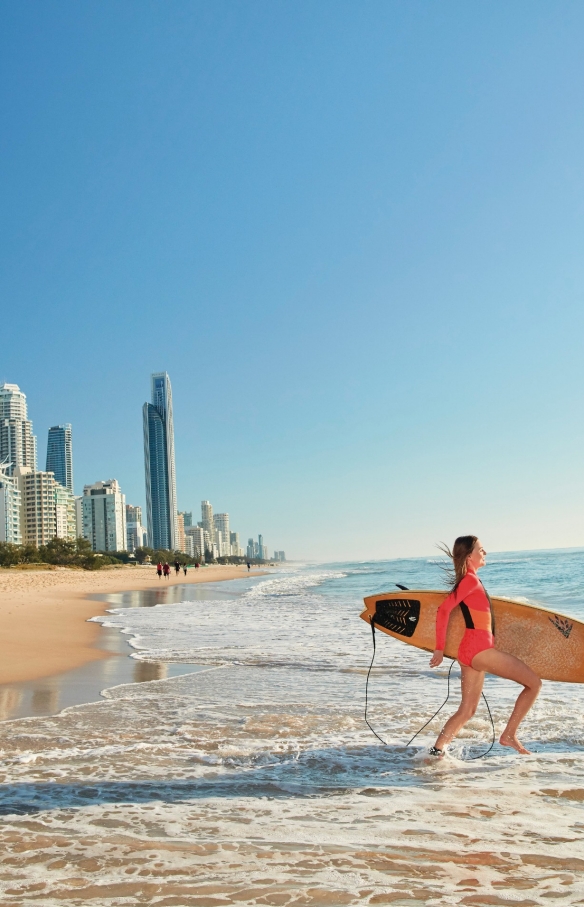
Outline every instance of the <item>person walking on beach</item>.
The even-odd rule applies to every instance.
[[[163,572],[166,579],[168,579],[170,575],[170,567],[169,565],[166,561],[163,566]]]
[[[163,571],[163,568],[161,563],[159,562],[157,565],[157,570],[158,578],[161,579]]]
[[[177,559],[174,564],[175,570],[175,574],[178,576],[181,566],[179,561]]]
[[[251,568],[251,565],[248,561],[247,566],[248,572],[249,572]]]
[[[460,606],[464,617],[466,629],[458,650],[457,657],[461,667],[461,703],[456,713],[447,720],[430,752],[433,756],[442,756],[444,748],[460,731],[476,712],[483,688],[485,672],[514,681],[523,686],[499,742],[504,746],[511,747],[521,754],[530,753],[517,738],[518,727],[534,703],[541,688],[541,681],[534,671],[518,658],[500,651],[496,648],[494,619],[490,599],[476,572],[486,564],[486,552],[476,536],[461,536],[456,539],[452,551],[446,547],[442,549],[453,561],[453,584],[451,592],[438,609],[436,617],[436,647],[430,662],[430,667],[438,667],[442,662],[449,617],[455,606]]]
[[[187,564],[184,564],[183,567],[184,576],[186,577],[187,575]]]

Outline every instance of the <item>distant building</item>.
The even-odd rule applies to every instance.
[[[82,506],[83,496],[79,495],[75,497],[75,503],[76,525],[76,534],[78,538],[83,536],[83,511]]]
[[[266,560],[268,559],[268,550],[264,543],[263,536],[260,534],[258,537],[258,555],[259,559]]]
[[[126,549],[129,553],[133,553],[137,548],[141,548],[146,545],[147,537],[147,532],[145,528],[142,524],[142,507],[130,505],[126,504]]]
[[[185,529],[193,525],[192,516],[192,512],[179,512],[179,515],[182,515]]]
[[[151,403],[144,403],[143,410],[144,445],[148,536],[153,548],[175,550],[177,546],[177,502],[175,468],[173,416],[171,383],[167,372],[151,374]]]
[[[196,526],[185,527],[185,540],[189,550],[187,552],[191,557],[203,559],[206,551],[209,546],[209,539],[208,534],[202,527]]]
[[[21,525],[21,515],[20,492],[16,478],[9,476],[7,464],[0,464],[0,542],[6,542],[18,545],[22,544]]]
[[[102,552],[126,550],[126,507],[125,496],[121,491],[119,483],[114,479],[84,486],[84,493],[82,501],[83,517],[83,535],[91,544],[93,550]]]
[[[0,386],[0,463],[5,463],[7,467],[7,475],[13,475],[16,467],[26,467],[36,471],[37,463],[37,450],[36,439],[32,431],[32,422],[27,419],[27,410],[26,395],[20,391],[18,385],[5,383]]]
[[[285,552],[283,551],[275,551],[274,553],[273,560],[279,562],[284,562],[286,561]]]
[[[183,513],[177,513],[177,544],[176,549],[181,552],[188,553],[186,547],[185,533],[184,522],[184,517]]]
[[[71,541],[75,541],[77,536],[76,501],[72,491],[64,487],[59,483],[55,481],[55,536],[64,539]]]
[[[37,471],[27,466],[19,466],[14,468],[14,473],[20,494],[20,524],[23,543],[38,546],[46,544],[57,535],[55,481],[52,472]]]
[[[213,515],[213,521],[215,533],[215,539],[218,549],[220,557],[227,557],[231,555],[230,528],[229,514],[225,513],[221,513]]]
[[[46,463],[46,471],[54,473],[55,481],[73,493],[73,468],[72,445],[72,430],[70,424],[50,427],[48,434],[47,454]]]
[[[243,557],[244,551],[240,548],[239,537],[239,533],[235,532],[230,532],[230,539],[231,555],[237,557]]]
[[[213,539],[214,530],[213,509],[209,501],[205,500],[201,502],[201,510],[202,520],[200,525],[207,531],[211,540]]]

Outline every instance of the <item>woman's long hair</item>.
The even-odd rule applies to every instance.
[[[456,537],[452,551],[444,542],[437,547],[452,560],[452,566],[442,567],[451,586],[451,591],[454,591],[467,572],[467,559],[472,552],[478,537],[471,535]]]

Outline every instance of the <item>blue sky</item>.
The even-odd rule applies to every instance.
[[[152,371],[168,370],[173,385],[179,507],[197,511],[203,497],[227,512],[243,539],[262,531],[269,545],[297,558],[378,558],[432,553],[435,542],[473,531],[492,550],[584,545],[583,507],[584,150],[584,4],[567,2],[345,2],[341,0],[209,0],[205,2],[26,2],[0,2],[0,147],[3,203],[0,282],[4,326],[0,380],[18,383],[27,394],[43,466],[49,425],[69,421],[73,424],[76,491],[97,479],[116,477],[131,503],[144,503],[141,411]]]

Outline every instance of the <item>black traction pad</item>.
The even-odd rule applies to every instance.
[[[376,610],[373,619],[375,624],[402,636],[408,638],[413,636],[418,625],[421,604],[419,600],[405,599],[399,599],[381,600],[376,602]]]

